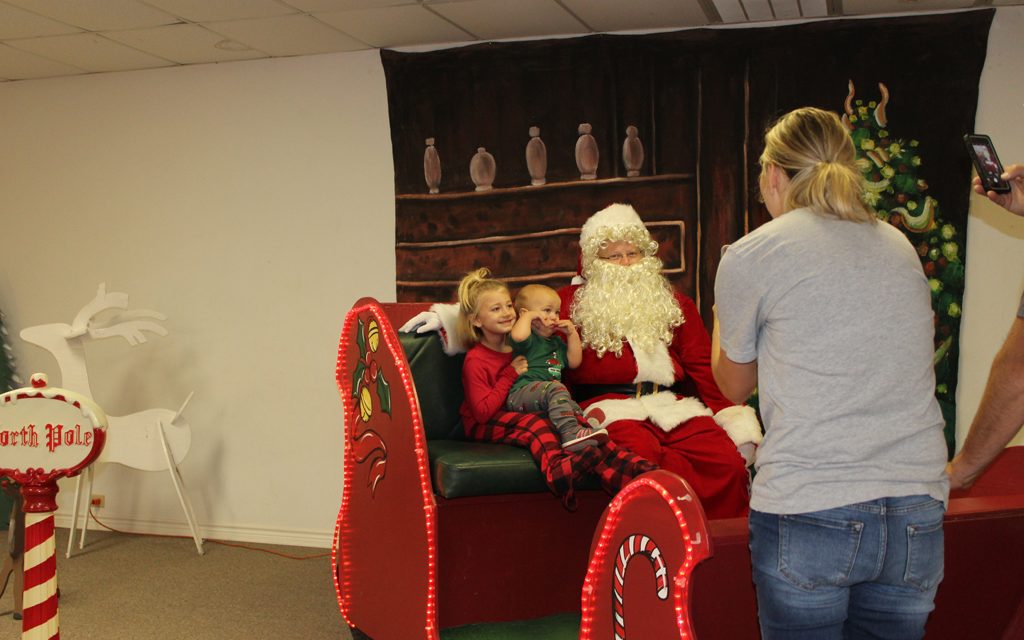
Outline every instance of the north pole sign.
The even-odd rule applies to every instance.
[[[68,390],[48,386],[45,375],[37,374],[32,377],[32,387],[17,389],[0,395],[0,476],[9,476],[21,484],[34,484],[61,477],[74,476],[94,460],[102,450],[107,422],[106,414],[88,398]]]

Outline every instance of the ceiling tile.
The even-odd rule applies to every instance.
[[[753,22],[760,21],[769,21],[773,19],[772,9],[769,0],[741,0],[748,20]]]
[[[498,39],[524,37],[539,37],[555,35],[589,33],[588,29],[553,0],[518,0],[514,3],[503,0],[466,0],[451,2],[431,2],[427,4],[429,8],[481,39]]]
[[[90,33],[77,34],[17,40],[9,43],[14,48],[93,72],[116,71],[135,69],[154,68],[174,65],[171,62],[112,41],[98,34]]]
[[[728,24],[745,22],[746,16],[743,10],[740,0],[713,0],[713,3],[719,14],[723,23]]]
[[[409,5],[382,8],[321,13],[315,13],[314,17],[374,47],[391,47],[443,43],[462,42],[473,39],[473,36],[457,28],[447,21],[419,5]]]
[[[5,0],[6,2],[58,21],[90,31],[141,28],[174,23],[178,21],[176,17],[136,0]]]
[[[800,0],[800,4],[802,15],[806,18],[812,18],[827,17],[829,16],[827,0]]]
[[[675,0],[633,0],[627,3],[620,0],[563,0],[564,5],[591,28],[597,31],[620,31],[676,28],[702,26],[709,24],[708,18],[698,2],[679,2]]]
[[[280,0],[302,11],[313,13],[320,12],[376,8],[404,5],[417,5],[421,3],[416,0]]]
[[[976,4],[974,0],[919,0],[909,3],[904,0],[843,0],[842,8],[844,15],[856,15],[912,12],[921,12],[972,7]]]
[[[194,22],[202,22],[261,18],[297,14],[297,10],[275,0],[146,0],[147,2],[168,12]]]
[[[108,32],[105,36],[139,50],[182,64],[196,64],[260,58],[266,57],[266,53],[251,48],[247,45],[233,41],[200,26],[191,24],[178,24],[139,30]]]
[[[76,28],[7,4],[0,4],[0,39],[4,39],[24,37],[34,37],[72,33],[80,31]]]
[[[315,19],[304,15],[220,22],[214,22],[203,25],[211,30],[274,56],[286,56],[359,50],[369,48],[366,44],[347,36]]]
[[[75,67],[50,60],[0,44],[0,77],[11,79],[22,79],[50,77],[81,74],[83,70]]]
[[[802,18],[800,0],[773,0],[771,2],[775,19],[780,20],[792,20]]]

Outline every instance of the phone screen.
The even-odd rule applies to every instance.
[[[1004,193],[1010,191],[1010,185],[999,177],[1003,172],[1003,168],[995,151],[993,143],[988,136],[980,134],[967,134],[964,139],[976,170],[986,191],[993,191],[999,193]]]

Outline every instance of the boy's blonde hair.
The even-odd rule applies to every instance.
[[[472,324],[478,312],[477,306],[481,295],[489,291],[502,290],[508,292],[508,288],[503,282],[489,277],[490,273],[487,268],[480,268],[467,274],[461,281],[458,288],[458,297],[459,311],[456,329],[459,340],[468,347],[479,343],[481,339],[481,330]]]
[[[785,211],[806,207],[817,213],[855,222],[876,222],[877,218],[871,209],[863,200],[864,187],[863,176],[855,163],[856,155],[852,139],[836,113],[816,108],[807,107],[794,110],[781,117],[765,134],[765,148],[760,158],[762,172],[769,163],[781,167],[791,179],[784,206]]]
[[[528,307],[530,301],[535,301],[541,295],[549,296],[559,301],[559,307],[561,304],[561,299],[556,290],[543,284],[529,284],[522,287],[517,293],[514,300],[514,304],[517,314],[520,309]]]

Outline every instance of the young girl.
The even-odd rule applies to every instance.
[[[566,508],[575,510],[574,481],[589,471],[597,473],[605,490],[613,494],[634,477],[655,468],[653,464],[608,442],[574,452],[564,451],[558,432],[542,414],[512,412],[505,409],[506,398],[513,383],[528,368],[524,356],[513,357],[507,338],[516,320],[516,314],[508,289],[502,282],[489,278],[489,270],[482,268],[468,274],[461,281],[458,292],[459,316],[457,329],[464,344],[473,346],[467,352],[463,367],[464,402],[460,410],[467,438],[474,440],[507,444],[528,448],[539,465],[549,487],[561,497]]]

